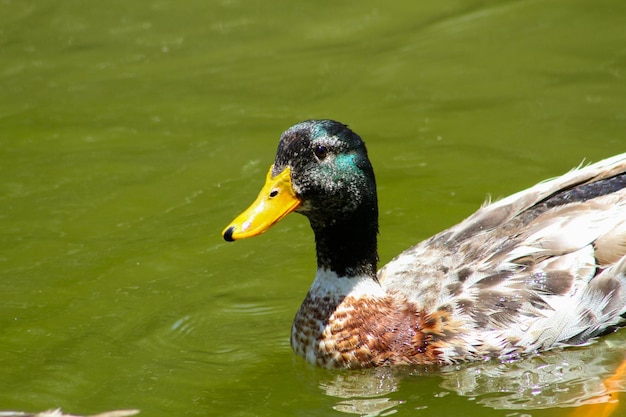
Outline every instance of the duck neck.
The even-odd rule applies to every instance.
[[[315,234],[318,269],[325,269],[335,272],[338,277],[352,278],[358,276],[367,276],[376,281],[376,276],[378,257],[377,248],[378,214],[376,205],[368,207],[364,207],[344,218],[335,220],[332,224],[310,218],[312,228]]]

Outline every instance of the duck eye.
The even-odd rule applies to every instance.
[[[320,160],[322,160],[326,157],[328,153],[328,149],[327,147],[322,145],[319,145],[315,147],[314,152],[315,156]]]

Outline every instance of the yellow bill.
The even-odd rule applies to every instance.
[[[250,207],[233,220],[230,225],[225,228],[222,235],[226,241],[231,241],[256,236],[266,231],[272,226],[288,214],[298,208],[302,201],[296,196],[292,186],[291,179],[290,168],[288,167],[274,177],[271,176],[273,165],[267,173],[265,185],[260,192],[257,198]]]

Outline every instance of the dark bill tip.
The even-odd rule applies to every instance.
[[[223,236],[224,240],[229,242],[233,242],[235,240],[232,236],[235,230],[235,226],[231,226],[224,231]]]

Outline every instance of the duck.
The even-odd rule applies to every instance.
[[[398,365],[447,365],[470,361],[513,360],[554,348],[585,345],[625,325],[626,310],[626,153],[580,167],[497,201],[488,201],[463,221],[407,249],[378,270],[377,238],[379,231],[376,179],[363,139],[348,126],[333,120],[308,120],[290,127],[281,135],[275,157],[257,199],[222,231],[223,238],[229,242],[261,235],[292,211],[307,216],[315,238],[317,265],[316,275],[293,321],[290,342],[294,352],[316,366],[327,368],[363,368]]]

